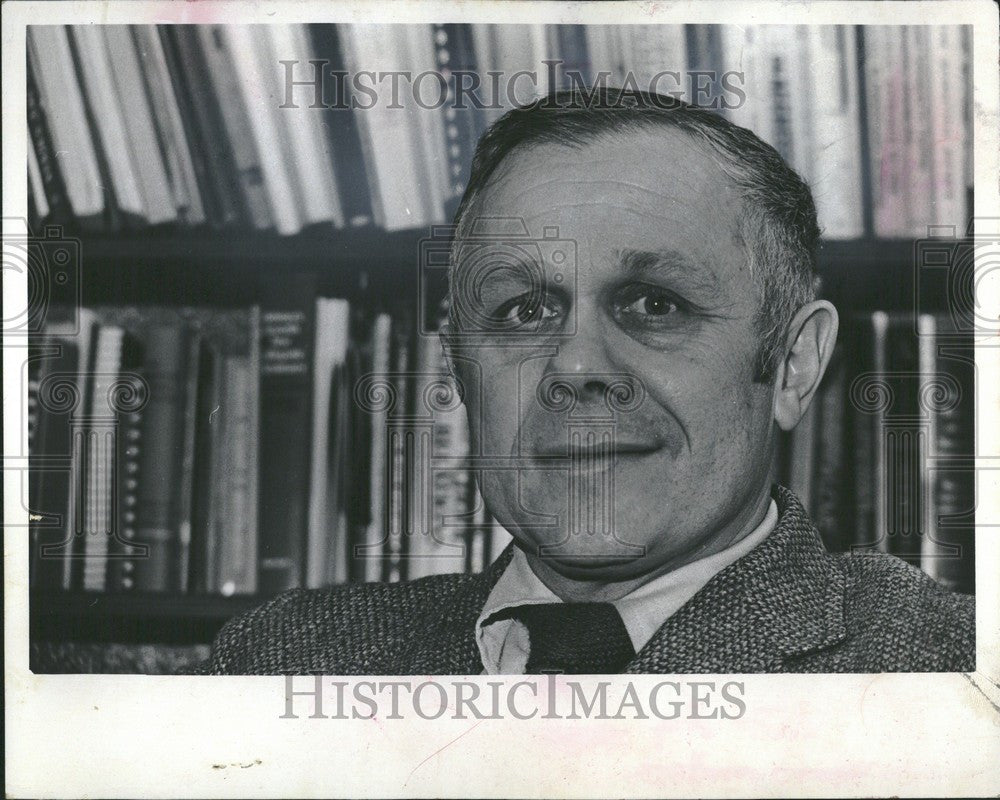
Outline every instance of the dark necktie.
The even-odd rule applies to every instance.
[[[501,619],[515,619],[521,621],[528,629],[530,650],[525,672],[529,674],[554,673],[581,674],[612,674],[621,672],[636,653],[618,610],[611,603],[549,603],[518,606],[502,610],[491,616],[490,622]]]

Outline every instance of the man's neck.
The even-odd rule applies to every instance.
[[[702,540],[689,550],[646,574],[618,581],[586,581],[569,578],[559,573],[535,552],[524,550],[528,563],[535,575],[555,594],[565,602],[613,602],[630,594],[642,586],[670,572],[731,547],[751,533],[763,522],[771,501],[769,492],[764,490],[752,504],[719,534]]]

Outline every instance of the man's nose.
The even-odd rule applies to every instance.
[[[642,389],[637,378],[614,358],[597,324],[580,319],[579,331],[559,343],[558,350],[548,361],[536,393],[538,401],[547,410],[575,415],[599,412],[604,414],[629,410],[641,401]]]

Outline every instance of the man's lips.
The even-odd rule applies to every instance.
[[[529,457],[544,459],[562,459],[601,460],[611,458],[615,459],[645,456],[656,452],[661,449],[659,445],[652,445],[645,443],[616,443],[612,445],[591,445],[575,446],[564,443],[558,446],[539,448],[534,448]]]

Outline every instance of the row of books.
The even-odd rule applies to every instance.
[[[489,518],[464,462],[469,446],[463,412],[451,387],[437,336],[414,336],[413,321],[364,312],[342,299],[317,298],[308,275],[269,291],[267,306],[239,310],[150,307],[100,307],[84,309],[77,320],[53,321],[34,345],[28,367],[32,586],[42,589],[270,595],[288,588],[367,580],[394,581],[431,574],[482,570],[510,539]]]
[[[556,87],[599,82],[667,93],[717,109],[775,146],[813,186],[822,226],[829,238],[918,236],[934,223],[965,227],[967,188],[972,185],[970,41],[968,31],[960,26],[572,26],[457,24],[419,25],[276,25],[30,26],[28,37],[29,200],[33,221],[115,229],[164,224],[242,226],[293,234],[308,226],[377,226],[393,231],[446,222],[464,188],[476,139],[506,109]],[[413,76],[436,72],[444,82],[443,94],[431,93],[428,81],[393,84],[373,76],[404,71]]]
[[[791,488],[806,506],[830,551],[889,552],[915,565],[954,591],[974,592],[975,470],[975,363],[972,342],[955,335],[949,316],[875,313],[851,320],[843,327],[833,361],[804,419],[783,443],[775,463],[775,478]]]

